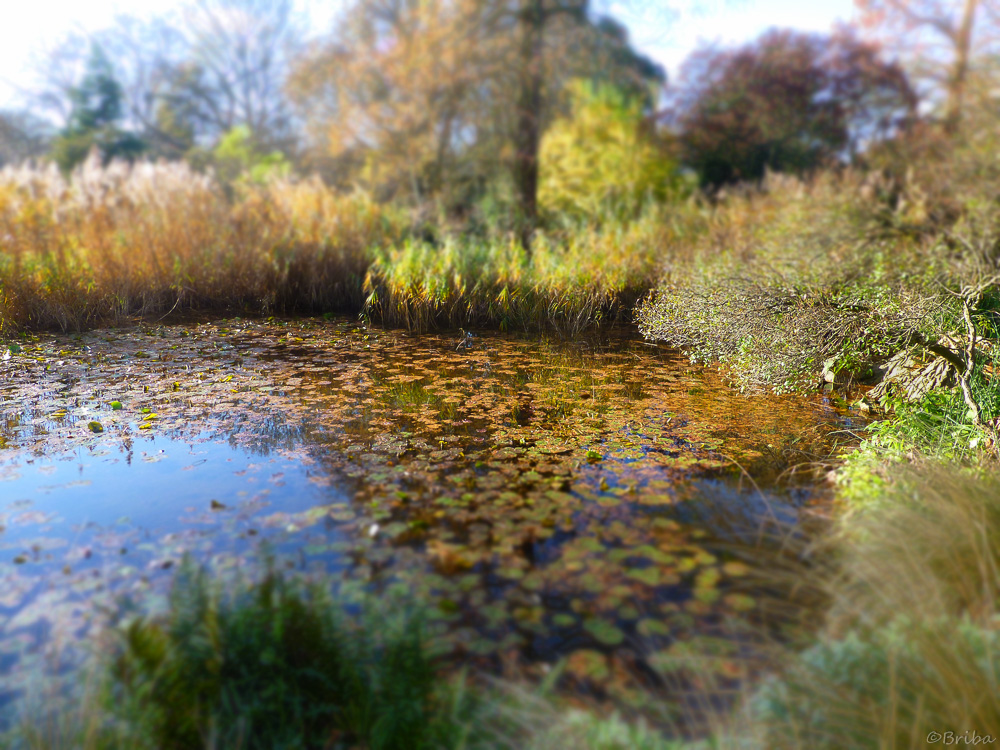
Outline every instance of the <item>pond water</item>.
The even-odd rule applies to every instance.
[[[292,569],[329,576],[349,590],[381,594],[402,589],[426,605],[434,628],[457,659],[495,669],[501,664],[540,665],[568,655],[570,677],[605,689],[626,666],[710,636],[715,625],[732,617],[752,617],[762,596],[753,583],[760,520],[794,523],[823,496],[808,484],[774,483],[779,471],[833,451],[852,418],[823,398],[744,396],[725,385],[716,373],[622,332],[573,340],[488,334],[407,335],[340,320],[235,320],[21,338],[0,350],[0,693],[13,695],[50,661],[54,643],[64,660],[121,596],[150,611],[162,606],[172,572],[186,554],[221,576],[248,572],[266,555]]]

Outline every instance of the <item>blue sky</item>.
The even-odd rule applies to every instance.
[[[794,28],[805,31],[828,32],[838,22],[847,22],[854,18],[855,8],[852,0],[611,0],[605,4],[612,14],[629,27],[635,45],[665,66],[672,77],[689,53],[701,42],[739,43],[751,40],[772,27]]]
[[[813,31],[829,31],[835,22],[851,20],[854,12],[852,0],[597,0],[597,5],[628,25],[637,48],[665,66],[672,77],[685,57],[702,41],[740,42],[752,39],[770,27],[781,26]],[[150,15],[166,13],[178,7],[178,0],[6,0],[0,25],[0,108],[17,104],[17,87],[29,87],[31,83],[31,62],[38,54],[72,29],[95,30],[110,25],[116,14]],[[326,26],[342,0],[296,0],[297,6],[310,14],[315,27]]]

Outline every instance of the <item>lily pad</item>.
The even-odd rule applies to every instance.
[[[586,631],[600,643],[607,646],[616,646],[621,644],[625,638],[625,634],[621,629],[608,620],[597,618],[586,619],[583,626]]]

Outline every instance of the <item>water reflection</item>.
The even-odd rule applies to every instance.
[[[591,681],[594,656],[634,654],[637,642],[652,656],[705,633],[724,618],[752,613],[761,604],[744,583],[755,561],[737,548],[759,545],[761,517],[794,527],[813,490],[742,487],[737,463],[763,482],[797,461],[812,461],[834,450],[845,418],[826,400],[743,396],[671,351],[619,335],[569,341],[503,336],[410,335],[368,329],[348,321],[234,321],[35,338],[0,366],[0,446],[0,581],[0,658],[21,660],[47,639],[71,640],[86,631],[98,601],[123,592],[158,605],[171,567],[187,552],[220,574],[247,569],[265,541],[286,564],[376,592],[401,585],[428,605],[434,630],[446,638],[456,657],[489,666],[512,660],[528,663],[581,652],[570,667]]]

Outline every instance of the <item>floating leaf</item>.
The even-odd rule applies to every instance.
[[[736,561],[725,563],[722,568],[724,574],[731,577],[741,577],[747,575],[750,571],[748,564]]]
[[[756,606],[756,602],[753,597],[743,594],[734,594],[726,594],[723,600],[726,605],[732,609],[741,612],[748,611],[752,609]]]
[[[624,641],[625,635],[622,630],[612,623],[604,619],[596,618],[590,618],[585,621],[583,626],[585,630],[599,642],[608,646],[615,646],[619,645]]]
[[[40,551],[19,574],[63,594],[72,586],[81,598],[148,585],[151,596],[165,595],[158,567],[189,554],[216,572],[241,569],[259,541],[277,544],[278,554],[307,570],[332,569],[357,603],[375,580],[404,588],[436,610],[436,601],[450,602],[435,621],[435,639],[490,656],[531,643],[536,655],[551,661],[580,644],[580,635],[609,650],[625,644],[626,622],[635,621],[640,638],[681,638],[749,605],[750,594],[726,593],[721,580],[749,574],[748,567],[715,561],[696,523],[679,524],[663,507],[713,491],[713,486],[690,481],[722,467],[709,451],[724,435],[726,452],[752,472],[765,443],[778,444],[783,434],[819,434],[837,418],[807,402],[742,396],[724,387],[714,373],[668,362],[657,351],[625,340],[584,351],[561,342],[484,336],[458,351],[449,335],[374,332],[346,321],[274,320],[154,327],[68,336],[45,334],[26,356],[0,362],[0,386],[4,403],[29,405],[0,434],[4,451],[91,452],[128,477],[126,454],[136,462],[172,461],[216,443],[253,456],[242,466],[207,472],[192,458],[176,476],[177,521],[164,523],[165,536],[141,537],[142,520],[116,526],[106,545],[88,529],[72,552],[55,559]],[[133,397],[140,389],[145,395],[137,432],[118,424],[95,450],[89,432],[59,419],[124,408],[105,394]],[[92,580],[79,570],[84,551],[114,580]],[[627,660],[598,659],[613,671],[619,697]],[[157,450],[176,441],[179,449],[163,456],[149,448],[155,422]],[[65,543],[69,523],[44,520]],[[201,484],[214,477],[234,485],[224,490]],[[0,480],[16,474],[0,465]]]
[[[642,635],[647,637],[658,636],[669,636],[672,632],[670,626],[666,623],[656,619],[646,618],[639,621],[636,626],[638,632]]]

